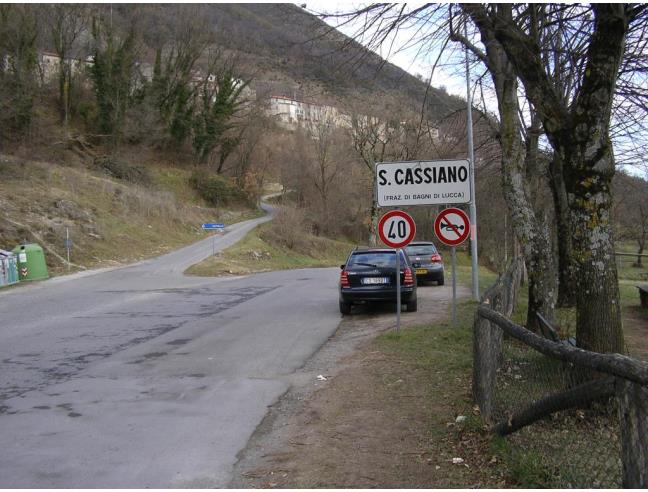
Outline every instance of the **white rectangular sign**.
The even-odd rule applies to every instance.
[[[381,207],[409,205],[450,204],[468,203],[471,201],[470,172],[468,160],[438,160],[434,161],[384,162],[376,164],[377,203]]]

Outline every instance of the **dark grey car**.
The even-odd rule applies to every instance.
[[[341,314],[350,314],[352,305],[357,304],[395,302],[397,298],[396,279],[396,251],[391,249],[364,249],[362,250],[354,250],[349,256],[341,271],[339,287],[339,305]],[[401,303],[406,305],[409,312],[417,311],[417,292],[416,278],[404,252],[399,249],[400,259],[400,279]]]
[[[407,255],[415,271],[418,282],[436,281],[438,285],[444,285],[444,268],[443,259],[432,242],[412,242],[404,248]]]

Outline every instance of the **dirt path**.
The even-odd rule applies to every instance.
[[[470,383],[466,377],[457,377],[450,381],[442,370],[432,372],[416,368],[376,346],[375,337],[394,328],[395,317],[389,308],[373,308],[344,317],[337,332],[291,381],[291,390],[273,407],[240,456],[231,486],[237,488],[395,488],[497,487],[505,484],[489,466],[483,444],[465,436],[460,424],[455,424],[458,397],[464,410],[470,411],[469,394]],[[448,317],[451,292],[449,287],[426,286],[419,289],[419,312],[402,314],[403,328],[433,324]],[[458,293],[466,299],[471,295],[468,289],[460,288]],[[462,457],[463,463],[453,465],[452,458]]]

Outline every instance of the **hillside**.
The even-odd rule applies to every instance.
[[[327,96],[347,100],[381,94],[395,96],[407,95],[415,107],[421,104],[427,87],[415,77],[381,58],[332,28],[316,17],[292,4],[218,4],[209,6],[209,13],[214,23],[219,43],[244,55],[247,62],[263,71],[259,85],[270,82],[273,75],[283,76],[289,84],[314,89],[319,86],[323,88]],[[428,95],[429,105],[437,117],[462,105],[461,101],[433,87]]]
[[[111,177],[101,168],[90,169],[77,165],[58,165],[51,162],[29,160],[0,154],[0,249],[11,249],[23,241],[36,242],[44,247],[50,275],[94,267],[114,266],[154,256],[206,237],[200,226],[205,222],[221,221],[229,224],[259,215],[255,209],[242,206],[227,210],[210,208],[188,185],[189,171],[162,164],[147,163],[146,183],[135,183]],[[66,261],[65,238],[68,233],[72,243],[69,269]]]
[[[168,114],[157,105],[153,81],[129,80],[127,101],[101,101],[89,62],[73,70],[67,124],[62,121],[58,61],[52,35],[52,20],[60,6],[34,6],[7,7],[0,50],[19,58],[31,48],[33,55],[25,55],[23,72],[14,73],[8,64],[0,72],[4,87],[0,92],[0,107],[7,109],[0,117],[0,248],[10,249],[23,240],[39,242],[46,248],[51,269],[55,272],[66,270],[65,236],[69,232],[73,244],[71,260],[74,269],[141,259],[202,237],[200,222],[219,220],[232,222],[259,212],[248,204],[254,202],[266,182],[299,179],[284,184],[301,189],[300,194],[316,193],[308,167],[315,164],[315,149],[303,137],[277,127],[270,117],[256,120],[254,114],[235,117],[225,140],[215,142],[205,160],[196,149],[197,105],[185,111],[187,132],[179,140],[172,132]],[[105,46],[114,29],[113,43],[121,42],[133,32],[132,65],[153,67],[157,49],[180,46],[184,30],[197,24],[215,45],[236,59],[236,75],[250,80],[260,106],[271,95],[284,96],[338,107],[342,113],[356,108],[363,114],[379,114],[389,105],[418,114],[427,87],[415,77],[390,64],[293,4],[261,4],[159,5],[102,4],[69,8],[67,22],[74,17],[82,26],[74,48],[69,53],[70,60],[93,60],[97,46]],[[318,202],[310,201],[315,208],[304,213],[304,230],[334,237],[364,234],[366,223],[360,207],[334,232],[317,214]],[[211,194],[212,204],[189,181],[197,168],[221,175],[219,163],[224,164],[222,177],[241,189],[233,195],[249,196],[249,203],[225,204],[219,195],[225,191],[203,183],[203,191]],[[435,89],[429,89],[427,100],[431,121],[463,106],[461,101]],[[335,180],[343,178],[339,171],[354,158],[348,135],[339,135],[327,145],[337,146]],[[357,166],[345,180],[349,191],[363,198],[368,189],[362,169]],[[203,69],[209,49],[203,51],[191,73]],[[228,142],[236,142],[232,154],[223,156]],[[101,111],[123,107],[102,120]],[[30,28],[35,30],[32,41],[25,37]],[[106,131],[106,121],[120,124]],[[103,26],[97,39],[93,25]],[[22,50],[12,51],[15,47],[31,41]],[[15,93],[25,94],[23,101],[16,100]],[[115,77],[102,90],[119,82]],[[9,82],[21,90],[9,90]]]
[[[270,94],[296,97],[342,107],[360,101],[366,103],[386,98],[407,98],[412,109],[419,111],[426,92],[426,84],[393,64],[387,63],[378,56],[306,11],[293,4],[246,4],[222,3],[188,7],[196,9],[196,15],[205,16],[212,29],[216,43],[238,57],[260,98]],[[176,13],[177,5],[139,5],[119,4],[112,7],[112,17],[116,23],[126,26],[137,12],[139,17],[138,26],[145,41],[159,37]],[[462,108],[465,102],[436,88],[430,88],[427,95],[427,106],[432,120],[438,119],[455,109]],[[153,53],[144,51],[142,56],[149,62],[153,62]]]

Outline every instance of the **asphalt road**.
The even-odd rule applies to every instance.
[[[337,269],[312,269],[269,273],[239,278],[203,278],[182,276],[183,270],[213,253],[214,242],[210,237],[184,249],[128,267],[58,278],[0,293],[0,488],[154,488],[183,487],[218,488],[228,485],[237,456],[274,402],[288,389],[291,375],[335,332],[340,320],[337,305]],[[215,242],[217,251],[234,243],[267,217],[234,225]]]

